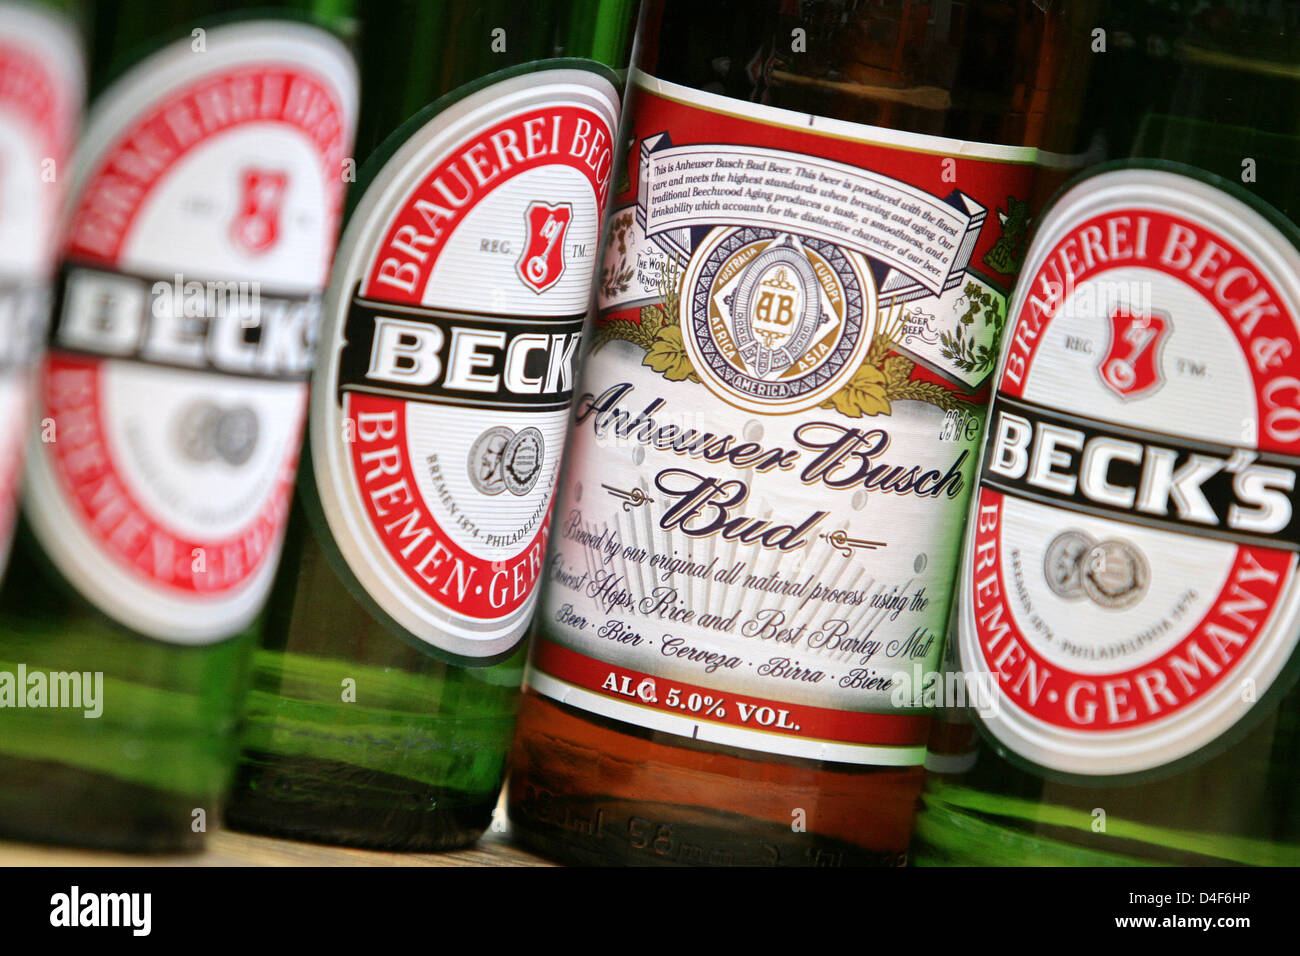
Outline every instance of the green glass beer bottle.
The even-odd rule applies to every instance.
[[[913,847],[923,864],[1285,864],[1300,863],[1299,782],[1294,755],[1300,736],[1296,490],[1300,453],[1300,178],[1295,157],[1300,128],[1300,9],[1295,5],[1111,0],[1087,37],[1093,65],[1082,121],[1106,144],[1106,161],[1068,182],[1041,217],[1010,309],[955,603],[955,660],[974,699],[941,724]]]
[[[23,449],[37,363],[41,353],[58,250],[58,222],[67,170],[66,162],[72,148],[84,96],[84,60],[79,32],[61,3],[36,4],[0,3],[0,576],[7,563],[16,513]]]
[[[200,846],[232,767],[235,723],[257,619],[276,568],[301,440],[314,331],[340,216],[358,100],[353,56],[330,28],[344,25],[333,2],[316,18],[309,3],[153,2],[116,0],[92,5],[89,110],[68,182],[68,213],[45,365],[29,432],[22,530],[0,602],[0,655],[20,703],[0,711],[0,831],[9,837],[132,850],[174,850]]]
[[[430,3],[388,1],[362,7],[363,112],[357,151],[367,158],[350,196],[347,221],[324,306],[304,458],[285,554],[256,659],[236,783],[226,819],[235,828],[329,842],[400,849],[444,849],[473,841],[488,825],[500,790],[523,668],[522,638],[533,606],[573,388],[574,365],[591,288],[602,211],[610,188],[621,69],[627,61],[634,23],[634,0],[588,0],[523,5],[509,0]]]

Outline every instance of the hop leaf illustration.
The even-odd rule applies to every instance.
[[[822,407],[832,407],[847,416],[853,418],[891,413],[891,405],[887,394],[886,375],[879,367],[865,363],[847,384],[834,394]]]
[[[643,363],[673,381],[691,380],[698,381],[684,348],[680,328],[676,326],[664,326],[659,331],[654,342],[648,350]]]
[[[1002,228],[1002,233],[988,253],[982,258],[985,264],[999,273],[1012,274],[1018,269],[1023,256],[1023,246],[1030,221],[1029,202],[1008,197],[1006,212],[998,209],[998,218]]]

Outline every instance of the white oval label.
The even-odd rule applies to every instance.
[[[489,83],[437,112],[409,137],[374,176],[345,231],[326,302],[322,362],[314,382],[310,431],[315,484],[330,536],[353,577],[382,613],[419,639],[450,654],[477,659],[500,656],[519,642],[531,614],[549,531],[551,497],[564,445],[575,363],[591,286],[601,214],[608,193],[618,94],[606,72],[569,65],[535,70]]]
[[[1251,205],[1202,180],[1163,169],[1129,168],[1095,174],[1065,194],[1044,218],[1017,289],[990,417],[961,585],[959,637],[963,667],[996,676],[1002,705],[981,717],[994,736],[1025,759],[1054,770],[1083,776],[1144,772],[1191,755],[1233,727],[1272,686],[1292,655],[1300,619],[1295,573],[1300,530],[1292,505],[1300,459],[1300,253],[1279,227]]]
[[[48,556],[78,590],[111,617],[151,638],[196,645],[226,638],[248,625],[261,608],[275,571],[300,444],[320,291],[333,249],[356,110],[356,70],[345,48],[325,31],[298,22],[257,20],[210,29],[201,54],[186,39],[165,47],[122,76],[95,104],[80,146],[71,189],[72,211],[46,372],[29,451],[26,513]]]
[[[0,19],[0,575],[7,562],[22,469],[22,453],[33,393],[33,372],[42,349],[49,304],[49,283],[57,252],[57,230],[67,156],[71,147],[82,103],[84,76],[77,36],[70,24],[38,8],[5,4]]]

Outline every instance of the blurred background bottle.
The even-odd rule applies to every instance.
[[[1290,4],[1107,2],[1088,39],[1093,67],[1080,125],[1106,144],[1109,162],[1070,183],[1041,217],[1012,310],[956,604],[954,662],[986,696],[941,722],[913,847],[920,864],[1295,864],[1300,858],[1295,752],[1298,741],[1295,490],[1300,414],[1294,392],[1298,372],[1300,167],[1296,162],[1300,10]],[[1054,450],[1046,469],[1022,469],[1019,451],[1048,462],[1047,434]]]
[[[64,187],[69,178],[67,162],[74,140],[84,97],[84,59],[78,27],[68,15],[66,3],[39,4],[22,2],[0,4],[0,576],[6,566],[15,518],[22,471],[22,456],[33,395],[34,371],[44,346],[52,280],[58,253],[59,223]]]
[[[313,386],[308,445],[286,549],[254,670],[236,787],[226,819],[235,828],[329,842],[403,849],[443,849],[471,842],[487,827],[499,795],[524,661],[519,646],[533,607],[572,391],[574,362],[591,287],[602,210],[609,194],[619,89],[633,35],[635,0],[578,0],[568,3],[388,2],[361,7],[363,112],[357,150],[364,158],[328,293]]]
[[[251,648],[250,626],[261,610],[276,566],[300,444],[313,333],[337,230],[356,114],[356,74],[352,56],[330,28],[346,28],[341,4],[111,1],[88,5],[91,105],[67,184],[69,212],[44,375],[29,431],[23,529],[0,602],[0,656],[22,702],[0,712],[0,831],[10,837],[134,850],[169,850],[200,846],[233,762],[233,732]]]
[[[1037,194],[1036,159],[1073,101],[1055,94],[1077,70],[1080,4],[860,2],[654,2],[647,4],[626,113],[628,152],[598,288],[600,310],[577,401],[572,456],[557,498],[556,526],[508,784],[511,823],[525,844],[565,861],[588,863],[835,865],[904,863],[923,774],[927,711],[905,682],[937,666],[992,366]]]

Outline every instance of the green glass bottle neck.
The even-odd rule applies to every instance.
[[[1101,21],[1106,31],[1106,50],[1095,54],[1085,124],[1103,132],[1109,158],[1163,160],[1185,164],[1241,184],[1293,220],[1300,216],[1300,164],[1295,160],[1300,133],[1300,4],[1246,4],[1221,0],[1206,3],[1109,0]]]
[[[242,3],[228,0],[171,0],[167,3],[158,3],[153,0],[80,0],[83,4],[83,18],[89,43],[89,84],[92,97],[99,93],[124,71],[168,42],[193,36],[193,30],[248,18],[281,17],[314,22],[347,38],[350,34],[353,0],[254,0]]]
[[[541,0],[525,3],[511,0],[429,3],[422,0],[366,0],[360,32],[359,49],[362,72],[362,112],[357,138],[357,154],[366,157],[394,130],[421,109],[470,82],[496,72],[540,60],[563,57],[590,59],[619,70],[625,68],[635,25],[636,0]]]

